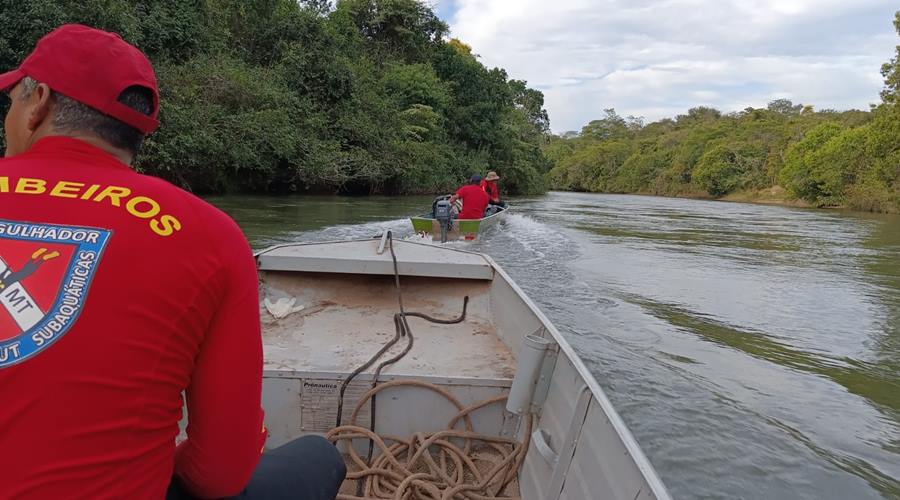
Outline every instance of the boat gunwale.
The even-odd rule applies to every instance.
[[[600,386],[598,381],[588,369],[579,355],[554,325],[510,276],[488,254],[482,254],[491,264],[495,271],[519,296],[536,316],[566,355],[579,375],[583,378],[612,426],[619,436],[623,444],[631,455],[636,465],[651,488],[657,500],[672,500],[670,494],[650,461],[643,452],[638,442]]]
[[[356,243],[376,241],[380,240],[382,234],[372,238],[335,240],[322,241],[316,242],[298,242],[278,244],[270,246],[253,253],[255,260],[271,251],[286,248],[300,246],[305,246],[322,245],[344,243]],[[444,251],[450,251],[474,255],[482,258],[488,262],[492,268],[498,267],[494,261],[487,255],[482,253],[463,249],[444,246],[442,247],[436,247],[431,244],[422,242],[405,240],[395,240],[393,244],[400,244],[404,245],[408,244],[422,246],[432,249],[438,249]],[[272,269],[267,269],[263,271],[275,271]]]
[[[512,379],[495,377],[491,378],[476,376],[472,377],[431,375],[396,373],[381,373],[378,378],[379,382],[383,382],[395,380],[414,379],[442,385],[466,387],[474,386],[506,388],[511,387]],[[312,371],[288,370],[277,368],[267,368],[263,367],[263,377],[286,379],[318,379],[343,381],[347,376],[349,372],[341,371]],[[354,381],[372,382],[374,376],[374,371],[363,371],[355,377]]]

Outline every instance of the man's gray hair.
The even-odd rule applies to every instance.
[[[53,127],[62,132],[75,132],[81,130],[83,124],[105,117],[103,114],[83,104],[57,92],[52,92],[55,99]],[[20,97],[23,101],[29,99],[38,85],[41,83],[27,76],[21,80],[22,86]]]
[[[20,95],[20,100],[26,100],[31,97],[32,94],[39,84],[40,83],[31,78],[26,76],[21,80],[22,88]]]
[[[138,153],[142,145],[144,136],[140,131],[116,119],[53,90],[52,94],[55,100],[53,125],[56,130],[64,133],[87,132],[97,136],[116,147],[128,150],[134,155]],[[149,90],[141,87],[129,87],[119,97],[119,101],[137,111],[146,115],[150,115],[152,111],[153,101],[152,95]],[[31,96],[40,83],[29,77],[24,77],[21,81],[22,86],[20,98],[26,101]]]

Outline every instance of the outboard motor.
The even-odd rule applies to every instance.
[[[441,242],[444,243],[447,241],[447,235],[451,227],[452,222],[451,205],[448,200],[444,199],[442,200],[436,200],[434,207],[434,217],[438,222],[440,226],[441,236]]]

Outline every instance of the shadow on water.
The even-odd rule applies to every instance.
[[[768,337],[764,333],[741,330],[712,318],[700,316],[677,305],[654,302],[633,295],[628,300],[643,307],[649,314],[678,328],[695,334],[706,340],[741,351],[750,355],[778,365],[825,377],[845,387],[849,392],[863,397],[889,411],[900,411],[900,374],[893,365],[872,364],[846,357],[839,358],[806,352],[778,342]]]
[[[798,442],[807,447],[817,455],[823,458],[842,470],[861,478],[869,484],[873,489],[882,493],[890,498],[900,498],[900,481],[881,472],[866,461],[850,455],[836,453],[818,445],[801,431],[776,419],[766,418],[767,422],[774,427],[779,428]]]
[[[883,323],[884,333],[874,339],[875,348],[880,362],[892,369],[896,378],[900,380],[900,223],[894,224],[888,223],[878,225],[874,231],[862,242],[863,246],[873,251],[864,264],[865,271],[880,288],[878,299],[885,303],[888,314]]]
[[[790,236],[785,236],[761,234],[741,235],[725,234],[719,231],[698,229],[667,232],[657,231],[642,231],[631,228],[599,227],[581,224],[573,227],[578,230],[615,239],[632,239],[638,241],[667,242],[685,249],[689,250],[695,246],[698,240],[702,240],[704,245],[719,248],[732,248],[737,245],[744,249],[770,251],[787,252],[799,251],[802,247]]]

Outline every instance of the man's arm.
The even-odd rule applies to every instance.
[[[461,196],[459,195],[463,188],[461,187],[452,195],[451,196],[448,200],[451,205],[453,205],[457,199],[458,200]]]
[[[259,312],[257,272],[254,259],[247,243],[238,229],[233,227],[239,237],[228,238],[229,252],[234,252],[231,265],[222,271],[227,274],[224,280],[225,293],[201,347],[187,394],[188,421],[187,440],[177,448],[175,460],[175,473],[190,492],[199,498],[215,498],[236,495],[246,486],[258,462],[265,439],[261,401],[262,355]]]
[[[498,203],[500,202],[499,186],[494,182],[490,184],[489,194],[491,198],[491,201]]]

